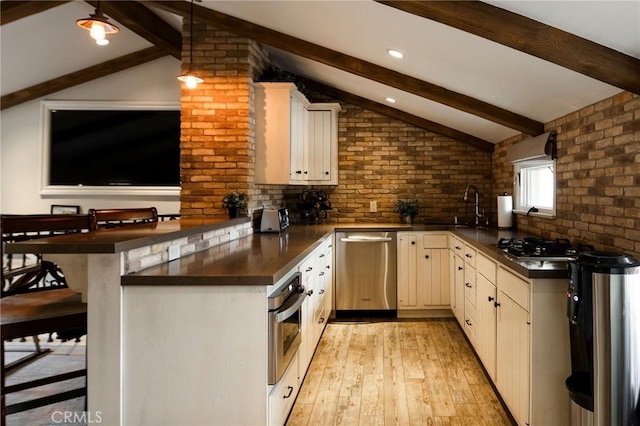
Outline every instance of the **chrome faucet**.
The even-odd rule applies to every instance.
[[[479,195],[478,190],[476,186],[472,184],[471,184],[466,187],[463,198],[463,201],[468,201],[469,197],[468,197],[470,188],[471,189],[473,189],[475,193],[475,225],[479,225],[480,224],[479,219],[483,217],[483,216],[480,212],[479,199]]]

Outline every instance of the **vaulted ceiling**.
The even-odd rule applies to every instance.
[[[636,1],[343,1],[203,1],[194,5],[194,18],[262,43],[280,67],[305,78],[312,89],[491,151],[495,143],[520,133],[535,135],[543,132],[543,124],[625,90],[640,94],[640,2]],[[101,1],[102,11],[122,29],[105,48],[94,45],[73,22],[92,13],[97,1],[1,1],[1,109],[43,97],[63,89],[164,57],[181,58],[181,19],[190,15],[188,1]],[[386,50],[394,48],[405,53],[404,59],[393,59]]]

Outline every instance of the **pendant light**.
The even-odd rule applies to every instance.
[[[88,18],[78,19],[75,23],[80,27],[90,31],[91,37],[95,40],[97,45],[105,45],[110,42],[104,37],[108,34],[115,34],[119,32],[119,27],[108,22],[108,18],[104,15],[100,7],[100,0],[98,0],[97,6],[94,14],[90,14]]]
[[[181,81],[185,83],[188,88],[195,88],[198,83],[204,82],[204,80],[192,71],[193,53],[193,40],[194,36],[193,29],[193,6],[194,0],[191,0],[190,5],[190,39],[189,62],[189,70],[185,73],[181,73],[177,78]]]

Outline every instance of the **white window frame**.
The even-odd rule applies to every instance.
[[[555,217],[556,213],[557,179],[557,175],[556,160],[544,159],[542,160],[531,160],[514,163],[514,212],[518,214],[527,214],[535,216],[550,217]],[[551,167],[553,174],[552,184],[550,188],[543,188],[552,192],[552,204],[551,208],[536,206],[533,205],[529,198],[529,192],[526,187],[529,185],[536,185],[539,183],[534,181],[528,182],[526,170],[543,167]],[[539,210],[536,212],[530,212],[531,207],[535,207]]]

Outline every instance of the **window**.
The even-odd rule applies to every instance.
[[[556,184],[555,174],[556,166],[554,160],[545,159],[541,160],[525,161],[514,164],[514,176],[515,212],[521,213],[536,212],[533,208],[537,209],[537,215],[551,216],[555,216]]]

